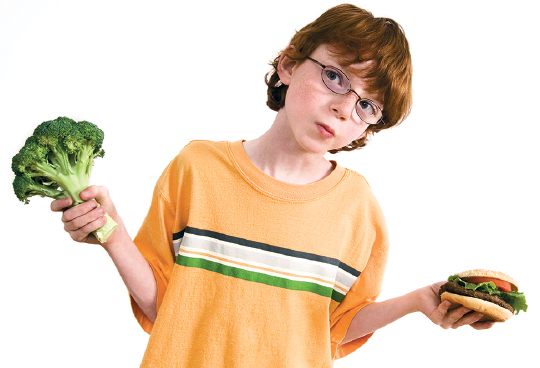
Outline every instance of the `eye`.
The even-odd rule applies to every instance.
[[[325,72],[328,80],[338,85],[341,85],[342,79],[339,73],[338,72],[331,69],[327,69]]]
[[[326,67],[323,71],[323,80],[327,87],[331,90],[336,93],[342,94],[347,92],[350,86],[348,78],[340,71],[335,68],[330,67]]]
[[[358,104],[363,114],[367,116],[376,115],[378,111],[378,109],[374,104],[367,100],[359,100]]]

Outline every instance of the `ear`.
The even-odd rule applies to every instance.
[[[295,49],[293,45],[289,45],[287,49],[281,54],[277,67],[277,72],[280,78],[281,83],[289,86],[291,79],[292,75],[297,62],[292,60],[287,56],[286,57],[285,52],[291,49]]]

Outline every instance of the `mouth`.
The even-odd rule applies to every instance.
[[[325,124],[319,123],[317,123],[317,127],[322,136],[329,139],[329,138],[333,138],[335,135],[335,131],[329,126]]]

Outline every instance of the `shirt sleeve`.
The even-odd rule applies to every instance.
[[[151,267],[156,281],[157,289],[157,299],[156,310],[159,311],[174,265],[175,261],[172,236],[175,223],[175,210],[167,194],[170,192],[171,181],[174,181],[174,166],[172,162],[164,172],[158,181],[155,187],[150,208],[148,213],[134,241],[139,250]],[[153,324],[144,313],[134,299],[130,295],[132,310],[135,317],[145,332],[150,334],[153,328]]]
[[[369,258],[365,267],[341,303],[330,316],[331,351],[333,359],[337,359],[342,358],[353,352],[366,343],[373,333],[364,336],[351,341],[345,344],[340,345],[346,334],[352,320],[359,310],[368,305],[374,302],[381,292],[383,277],[385,272],[388,255],[388,242],[385,225],[383,226],[373,244]]]

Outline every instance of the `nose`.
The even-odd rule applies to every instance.
[[[334,100],[331,105],[331,109],[335,112],[337,117],[342,120],[348,119],[352,117],[356,122],[356,117],[359,117],[356,113],[356,104],[360,97],[355,92],[351,90],[350,92],[344,95],[340,95],[336,94]]]

